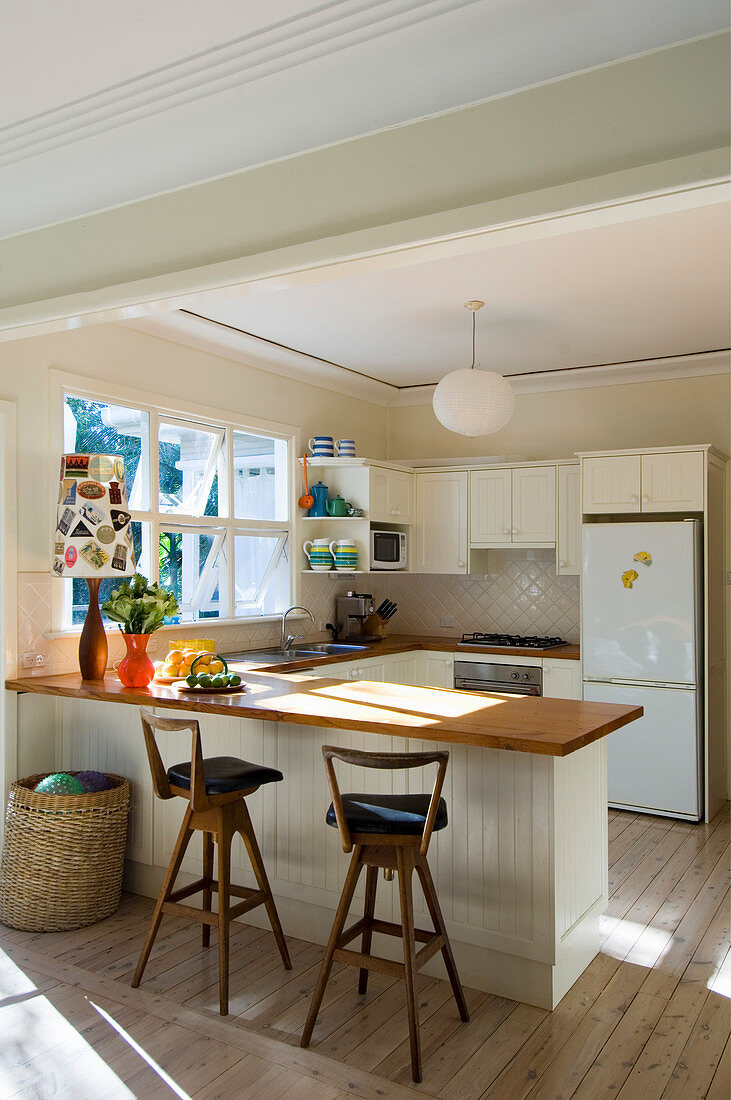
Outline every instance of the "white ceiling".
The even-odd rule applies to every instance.
[[[258,293],[220,303],[202,297],[187,306],[191,312],[257,337],[402,388],[436,383],[448,372],[471,363],[471,318],[463,302],[476,298],[487,302],[477,316],[478,364],[509,376],[696,354],[728,348],[731,322],[731,287],[729,279],[729,206],[717,204],[537,239],[453,257],[353,275]]]
[[[185,0],[129,0],[123,7],[111,0],[75,0],[71,5],[42,0],[3,3],[0,48],[0,238],[418,118],[722,29],[728,22],[727,0],[418,0],[334,0],[318,4],[294,0],[209,0],[204,6]]]

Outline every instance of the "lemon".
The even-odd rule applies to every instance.
[[[222,673],[224,670],[224,666],[223,662],[217,659],[210,660],[209,668],[212,673]]]

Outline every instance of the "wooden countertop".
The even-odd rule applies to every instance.
[[[344,681],[302,673],[285,675],[243,669],[248,691],[237,694],[180,693],[170,687],[152,683],[148,689],[126,689],[112,672],[102,681],[81,681],[79,674],[9,679],[6,686],[12,691],[38,693],[77,699],[172,708],[190,711],[321,727],[354,729],[433,741],[558,756],[565,756],[642,716],[642,708],[614,704],[496,694],[489,695],[361,681]]]

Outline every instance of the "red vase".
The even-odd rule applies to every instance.
[[[122,684],[128,687],[147,687],[154,677],[155,669],[154,665],[147,653],[147,648],[151,635],[147,634],[138,635],[130,634],[122,634],[127,648],[127,653],[117,667],[117,673]]]

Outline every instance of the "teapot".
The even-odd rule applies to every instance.
[[[310,492],[314,499],[314,503],[309,510],[309,516],[314,517],[326,517],[328,514],[328,486],[321,481],[316,484],[310,486]]]
[[[348,515],[349,504],[342,496],[338,495],[331,500],[327,501],[327,515],[343,517]]]

